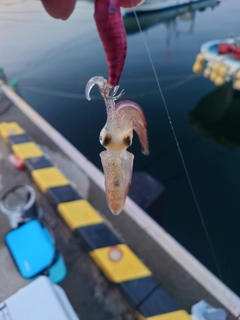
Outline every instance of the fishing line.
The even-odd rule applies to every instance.
[[[194,75],[196,74],[189,76],[181,80],[166,87],[164,87],[163,86],[162,91],[167,91],[185,84],[186,83],[194,79],[195,79],[201,75]]]
[[[197,74],[182,74],[178,75],[174,75],[158,77],[159,81],[167,81],[165,82],[176,80],[181,80],[175,84],[170,85],[172,86],[173,85],[177,85],[178,86],[180,81],[188,81],[192,78],[196,78],[201,76]],[[42,81],[34,82],[35,85],[84,85],[86,84],[86,80],[66,81],[67,80],[53,81],[44,81],[46,80]],[[124,83],[140,83],[153,82],[157,80],[153,77],[140,78],[134,78],[128,77],[125,79],[124,77]],[[24,83],[24,85],[32,85],[32,81],[36,80],[32,77],[29,81],[29,79],[22,79],[20,83]],[[168,90],[172,88],[173,87],[168,86],[168,87],[162,89],[167,90]]]
[[[65,92],[56,90],[48,89],[39,87],[39,84],[32,85],[27,83],[26,85],[22,79],[19,86],[24,88],[23,89],[38,93],[40,93],[55,96],[70,98],[77,99],[85,100],[86,98],[85,94],[81,94],[69,92]],[[190,76],[187,78],[183,80],[177,82],[167,87],[162,88],[163,91],[167,91],[173,88],[179,87],[180,86],[190,81],[196,77],[195,74],[194,76]],[[138,98],[142,97],[146,97],[146,93],[144,92],[138,92],[134,94],[127,94],[127,98],[130,99]],[[159,94],[159,90],[151,90],[153,91],[148,91],[148,96],[153,95]],[[92,95],[92,100],[102,100],[102,97],[97,95],[97,96]],[[44,82],[44,85],[49,85],[48,83]],[[57,85],[53,81],[52,85]],[[58,85],[62,85],[61,81]],[[74,84],[74,82],[70,82],[70,84]],[[78,82],[78,84],[81,83],[82,82]],[[69,83],[65,83],[66,85]]]
[[[86,100],[86,98],[85,94],[81,94],[66,92],[61,91],[53,90],[42,88],[31,86],[26,86],[26,88],[23,84],[23,88],[26,90],[27,90],[38,93],[50,95],[56,96],[69,98]],[[94,100],[102,100],[102,97],[100,96],[95,96],[91,95],[91,99]]]
[[[81,36],[82,35],[77,35],[77,36],[70,39],[61,44],[49,49],[45,52],[36,60],[34,60],[26,64],[23,68],[16,72],[11,75],[12,78],[16,78],[18,80],[26,76],[29,72],[37,68],[44,63],[52,61],[58,54],[59,57],[59,52],[64,55],[66,51],[74,48],[80,44],[76,43],[76,41],[80,38],[81,38],[81,46],[84,46],[89,44],[94,43],[95,35],[90,38],[88,34],[84,34]],[[84,43],[82,40],[85,40]]]
[[[29,85],[22,84],[22,81],[20,84],[20,90],[22,87],[25,91],[26,90],[38,93],[49,95],[60,97],[64,97],[68,98],[86,100],[86,98],[85,94],[80,94],[76,93],[66,92],[55,90],[47,89]],[[142,93],[130,94],[127,95],[128,99],[132,99],[136,98],[145,97],[146,95],[143,91]],[[91,99],[94,100],[101,100],[102,102],[102,97],[98,95],[91,95]],[[151,95],[155,95],[159,93],[158,90],[153,90],[155,91],[150,91],[148,92],[148,96]]]
[[[172,131],[177,148],[182,162],[187,179],[190,188],[194,201],[199,217],[203,227],[208,244],[214,261],[216,266],[219,277],[222,281],[222,275],[220,269],[211,240],[207,229],[199,203],[196,196],[190,176],[179,144],[175,130],[173,125],[167,105],[166,101],[161,88],[160,82],[159,82],[157,74],[148,46],[143,33],[139,20],[137,16],[136,11],[132,2],[132,8],[142,39],[153,71],[157,84],[164,106],[170,126]]]

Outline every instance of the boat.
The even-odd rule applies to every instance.
[[[158,24],[166,22],[174,21],[178,16],[182,21],[192,22],[195,18],[196,11],[200,11],[204,10],[209,7],[213,9],[220,3],[218,0],[206,0],[201,2],[197,1],[191,2],[191,5],[187,6],[171,7],[167,10],[149,11],[141,11],[141,15],[137,12],[140,25],[142,30],[146,30]],[[126,14],[123,17],[125,27],[127,34],[132,34],[140,31],[134,15]]]
[[[222,85],[227,82],[232,81],[234,89],[240,91],[240,38],[235,38],[231,35],[228,39],[214,40],[206,42],[201,46],[200,53],[197,55],[192,69],[194,73],[199,73],[203,72],[204,77],[208,78],[217,86]]]
[[[123,16],[129,16],[134,15],[134,11],[135,12],[139,14],[148,12],[163,11],[171,9],[176,9],[180,7],[191,5],[198,3],[208,1],[206,0],[146,0],[146,1],[141,4],[141,5],[133,7],[134,8],[122,8],[122,12]]]

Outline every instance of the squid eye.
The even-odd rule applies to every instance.
[[[128,147],[131,145],[132,141],[131,142],[131,138],[132,137],[128,136],[123,139],[123,143]]]
[[[101,139],[100,140],[103,146],[107,146],[111,141],[111,137],[108,133],[102,140],[102,137],[100,137]]]

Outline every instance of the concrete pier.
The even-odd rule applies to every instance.
[[[78,162],[73,160],[74,155],[66,145],[61,146],[56,142],[58,138],[56,133],[52,140],[47,132],[42,130],[34,123],[33,118],[29,117],[11,101],[0,89],[0,122],[16,121],[27,131],[41,148],[72,183],[76,189],[86,199],[106,218],[108,222],[151,271],[164,289],[175,298],[183,309],[190,311],[192,305],[203,299],[216,307],[228,308],[229,312],[228,319],[233,320],[240,314],[240,304],[238,307],[238,297],[227,288],[232,295],[232,302],[230,306],[230,300],[220,303],[221,299],[224,300],[223,284],[219,282],[219,293],[213,294],[203,285],[197,281],[197,272],[189,273],[191,266],[188,254],[174,258],[174,251],[178,247],[173,244],[171,253],[165,248],[166,244],[160,245],[160,236],[155,232],[155,239],[147,225],[153,226],[148,217],[144,217],[144,212],[128,199],[126,206],[128,211],[132,208],[132,215],[137,209],[140,213],[138,217],[143,217],[141,223],[136,222],[127,211],[123,212],[118,216],[113,216],[107,206],[103,187],[103,178],[100,172],[88,174]],[[10,150],[4,142],[0,140],[1,169],[0,174],[0,196],[8,189],[16,184],[25,183],[31,185],[36,191],[38,204],[43,208],[45,221],[52,227],[56,236],[58,248],[64,255],[68,271],[68,276],[61,284],[68,296],[70,301],[80,318],[85,320],[106,319],[124,319],[128,320],[135,319],[134,312],[114,285],[108,282],[84,250],[80,242],[65,225],[43,195],[38,191],[27,172],[15,169],[8,160]],[[4,235],[9,228],[6,218],[0,213],[0,302],[21,287],[27,284],[19,275],[13,264],[3,241]],[[210,277],[206,271],[211,282],[217,286],[219,280]],[[190,267],[183,267],[185,256],[186,262]],[[193,270],[197,263],[192,259],[192,266]],[[86,166],[91,166],[86,159]],[[94,176],[99,179],[95,181]]]

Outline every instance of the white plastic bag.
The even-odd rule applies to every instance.
[[[194,320],[226,320],[227,318],[227,314],[225,310],[223,309],[217,309],[208,304],[206,301],[202,300],[196,304],[192,306],[191,310],[192,318]]]

